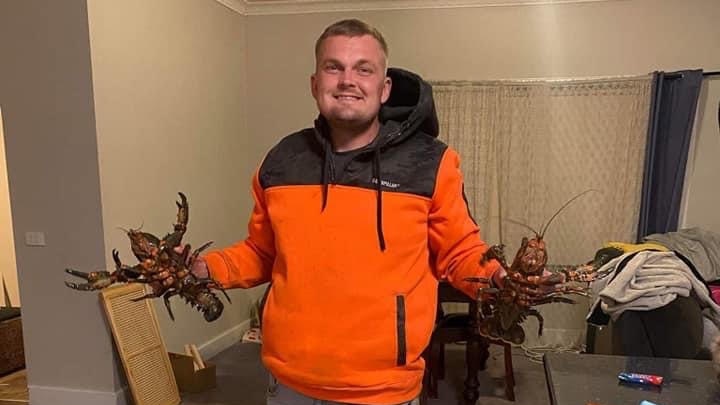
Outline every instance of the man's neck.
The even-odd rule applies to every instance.
[[[361,148],[371,143],[379,133],[380,125],[379,121],[376,120],[366,128],[354,128],[334,127],[330,124],[330,137],[332,141],[334,151],[339,152],[343,152]]]

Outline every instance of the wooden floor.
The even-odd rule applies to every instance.
[[[25,369],[0,377],[0,405],[10,405],[25,404],[29,403],[29,400],[27,384],[27,376]]]

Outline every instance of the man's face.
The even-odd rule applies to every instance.
[[[311,77],[311,89],[320,113],[334,126],[350,128],[367,126],[377,119],[380,107],[390,96],[391,80],[385,76],[385,55],[378,41],[370,35],[353,37],[343,36],[328,37],[322,42],[316,62],[316,71]]]

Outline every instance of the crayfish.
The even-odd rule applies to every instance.
[[[212,289],[220,290],[230,303],[230,299],[220,285],[211,278],[199,279],[189,270],[201,252],[210,246],[212,242],[206,243],[191,253],[191,246],[186,244],[180,253],[178,248],[187,229],[189,210],[186,196],[180,192],[180,202],[175,202],[178,208],[177,219],[173,231],[161,239],[152,234],[135,229],[125,231],[130,240],[132,252],[140,263],[131,267],[122,263],[117,250],[113,249],[112,255],[116,268],[114,272],[98,271],[87,273],[69,269],[64,270],[70,274],[85,279],[86,283],[81,284],[65,281],[66,286],[76,290],[91,291],[103,289],[116,283],[133,282],[149,284],[151,292],[132,301],[162,297],[171,319],[175,320],[168,300],[178,294],[192,306],[203,314],[205,320],[210,322],[219,318],[222,313],[224,306]]]
[[[481,321],[478,327],[480,335],[518,345],[525,341],[525,333],[520,324],[530,316],[537,318],[539,326],[538,336],[542,335],[544,319],[534,306],[556,302],[572,304],[577,303],[564,295],[571,294],[589,297],[590,293],[589,283],[610,273],[598,273],[598,267],[591,262],[575,266],[547,266],[548,258],[544,235],[553,219],[570,203],[584,194],[593,190],[589,190],[574,197],[567,202],[553,215],[545,226],[538,232],[526,225],[520,223],[535,234],[532,238],[524,237],[511,265],[507,264],[504,252],[504,245],[492,245],[481,258],[481,264],[493,259],[497,260],[507,273],[502,288],[492,286],[478,289],[478,301]],[[469,277],[466,281],[490,283],[486,278]],[[580,282],[586,285],[571,285],[570,282]]]

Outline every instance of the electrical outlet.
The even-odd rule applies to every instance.
[[[45,237],[44,232],[25,232],[25,242],[27,246],[46,246]]]

